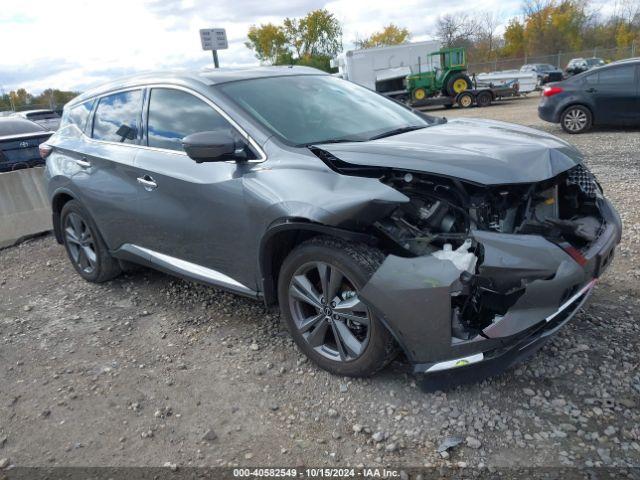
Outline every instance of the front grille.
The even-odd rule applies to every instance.
[[[582,165],[580,164],[568,171],[567,176],[567,182],[578,186],[586,196],[593,198],[597,197],[599,192],[599,188],[593,175]]]

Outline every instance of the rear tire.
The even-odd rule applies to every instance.
[[[76,200],[70,200],[63,206],[60,216],[60,227],[66,251],[73,266],[80,276],[89,282],[100,283],[113,279],[122,272],[118,261],[111,256],[93,220],[81,203]]]
[[[568,107],[562,112],[560,120],[561,127],[566,133],[573,134],[583,133],[591,128],[592,124],[592,115],[589,109],[580,105],[573,105]]]
[[[465,73],[459,72],[452,75],[448,80],[446,85],[445,92],[448,96],[453,97],[467,90],[471,89],[472,85],[471,79]]]
[[[321,368],[336,375],[359,377],[371,376],[389,363],[398,351],[393,338],[384,326],[358,298],[358,292],[365,285],[384,259],[384,255],[378,250],[365,245],[322,236],[313,238],[301,244],[291,252],[282,265],[278,281],[278,295],[281,315],[295,342],[302,352]]]
[[[493,99],[492,98],[492,94],[487,91],[483,91],[485,92],[480,92],[476,97],[476,103],[478,107],[487,107],[491,105]]]

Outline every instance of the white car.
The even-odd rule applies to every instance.
[[[15,115],[23,117],[40,125],[49,131],[53,131],[57,130],[60,124],[60,116],[52,110],[42,109],[35,110],[31,110],[19,112],[16,112]]]

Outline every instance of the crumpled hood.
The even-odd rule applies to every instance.
[[[583,156],[577,149],[561,139],[541,131],[504,122],[479,119],[455,119],[445,123],[373,141],[321,145],[317,147],[329,152],[338,159],[354,166],[372,167],[388,167],[447,176],[482,184],[489,185],[539,182],[553,177],[582,162]]]

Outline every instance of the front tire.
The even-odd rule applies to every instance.
[[[422,87],[415,89],[412,93],[412,97],[415,102],[419,102],[424,100],[428,97],[426,90]]]
[[[458,105],[462,108],[469,108],[473,106],[474,100],[473,95],[468,92],[464,92],[459,95],[458,94],[457,101]]]
[[[344,376],[363,377],[372,375],[388,364],[397,352],[395,343],[389,332],[358,297],[359,291],[367,282],[385,258],[378,249],[329,237],[315,237],[294,249],[285,260],[281,269],[278,282],[278,293],[281,315],[295,342],[302,352],[321,368],[334,374]]]
[[[100,283],[113,279],[121,273],[119,263],[109,253],[108,249],[91,217],[84,207],[76,200],[71,200],[63,206],[60,216],[61,230],[65,247],[69,258],[73,266],[80,276],[89,282]]]
[[[573,105],[565,109],[561,115],[560,122],[564,131],[570,134],[575,134],[582,133],[590,129],[592,125],[592,115],[589,109],[580,105]]]

